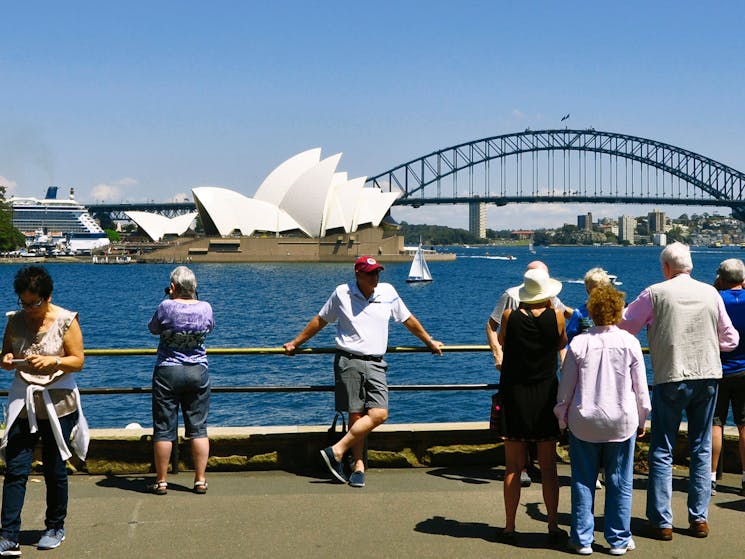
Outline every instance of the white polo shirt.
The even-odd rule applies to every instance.
[[[389,321],[392,317],[397,322],[405,322],[411,314],[392,285],[387,283],[379,283],[370,298],[365,298],[354,281],[337,287],[319,312],[319,316],[328,323],[337,322],[336,347],[348,352],[362,355],[383,356],[387,350]]]

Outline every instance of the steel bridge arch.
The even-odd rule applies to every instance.
[[[689,184],[710,197],[689,201],[693,204],[703,201],[731,207],[734,216],[745,220],[745,174],[729,166],[686,149],[655,140],[623,134],[599,131],[591,128],[582,130],[558,129],[520,132],[489,137],[441,149],[393,168],[368,179],[367,183],[387,190],[400,189],[403,193],[397,204],[419,205],[423,203],[436,202],[436,199],[424,199],[424,188],[458,173],[495,160],[532,152],[586,152],[618,157],[657,169]],[[567,197],[541,196],[539,201],[568,201]],[[471,196],[459,196],[447,200],[464,202],[475,199]],[[610,197],[601,195],[596,199],[605,200]],[[665,199],[656,199],[655,203],[664,203]],[[513,196],[505,201],[516,201]],[[671,204],[679,200],[670,198]]]

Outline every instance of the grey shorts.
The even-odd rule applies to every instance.
[[[337,410],[355,413],[360,413],[372,408],[388,409],[388,390],[386,376],[387,364],[384,360],[376,361],[349,358],[343,355],[336,354],[334,362],[335,384],[335,405]]]

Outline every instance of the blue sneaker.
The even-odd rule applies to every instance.
[[[320,451],[322,457],[329,470],[334,477],[336,479],[342,483],[347,483],[347,478],[343,469],[343,464],[335,458],[333,451],[331,447],[328,447]]]
[[[37,548],[40,550],[45,550],[57,548],[65,539],[65,533],[64,529],[58,529],[50,528],[45,531],[37,544]]]
[[[0,537],[0,556],[5,557],[17,557],[21,556],[21,552],[20,545],[16,542],[14,542],[3,537]]]
[[[365,486],[365,472],[358,470],[353,472],[350,476],[349,481],[349,485],[352,487],[360,488]]]

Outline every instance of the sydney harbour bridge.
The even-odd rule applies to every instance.
[[[745,173],[705,156],[662,142],[624,134],[597,131],[591,128],[582,130],[560,129],[518,132],[485,138],[442,149],[402,164],[368,179],[366,186],[374,185],[385,191],[399,191],[403,194],[393,205],[469,204],[477,202],[504,205],[512,203],[574,203],[714,206],[731,208],[733,217],[745,221]],[[171,217],[196,209],[191,201],[179,203],[95,204],[88,207],[94,215],[108,214],[113,219],[127,219],[123,212],[129,210],[152,211]]]

